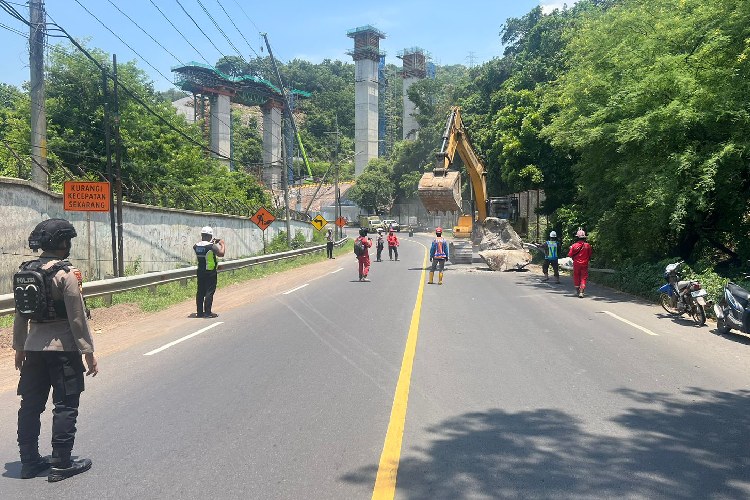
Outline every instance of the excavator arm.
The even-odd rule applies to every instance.
[[[450,170],[457,152],[462,160],[469,175],[478,214],[478,221],[482,223],[487,216],[487,201],[486,170],[482,162],[475,152],[463,123],[459,106],[453,106],[447,121],[440,152],[436,154],[436,160],[435,167],[432,173],[425,173],[420,180],[418,188],[419,197],[428,212],[450,212],[461,211],[460,180],[460,175],[458,171]]]

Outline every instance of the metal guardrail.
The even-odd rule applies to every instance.
[[[173,270],[154,272],[146,274],[86,282],[83,288],[83,294],[85,298],[106,296],[146,287],[154,287],[176,281],[191,279],[196,277],[197,265]],[[234,271],[246,267],[278,261],[318,252],[325,249],[325,244],[273,254],[263,255],[229,261],[219,262],[218,272]],[[14,313],[15,309],[14,297],[12,293],[0,295],[0,316]],[[336,247],[341,247],[349,238],[344,238],[334,243]]]

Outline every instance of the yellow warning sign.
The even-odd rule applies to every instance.
[[[323,216],[319,214],[314,218],[312,219],[311,224],[319,231],[323,229],[328,223],[328,222]]]

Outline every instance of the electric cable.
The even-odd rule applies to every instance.
[[[190,19],[193,23],[206,38],[211,44],[223,57],[227,56],[214,44],[212,40],[203,30],[200,26],[184,7],[180,1],[181,0],[175,0],[182,10]]]
[[[162,16],[193,49],[203,60],[205,63],[210,65],[209,61],[206,58],[188,39],[174,24],[159,7],[153,0],[149,0],[152,5],[157,9]]]
[[[233,43],[213,17],[208,10],[200,0],[196,0],[199,5],[208,17],[215,27],[228,43],[237,53],[244,62],[242,54]]]
[[[253,53],[254,53],[258,59],[262,59],[249,42],[242,32],[237,26],[232,18],[219,0],[216,0],[218,4],[229,20],[230,22],[240,35]]]
[[[78,0],[74,0],[77,4],[83,8],[87,13],[97,21],[106,29],[126,46],[149,66],[171,84],[173,83],[171,79],[165,75],[158,69],[153,65],[129,44],[119,36]]]
[[[129,20],[138,28],[165,51],[169,54],[182,65],[185,64],[173,53],[162,44],[144,29],[135,21],[127,14],[120,9],[112,0],[107,1],[124,16]]]

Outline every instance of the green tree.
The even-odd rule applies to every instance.
[[[745,1],[723,0],[707,3],[694,0],[669,0],[655,4],[644,0],[629,0],[604,11],[590,11],[571,33],[568,47],[569,69],[561,76],[547,100],[558,112],[545,132],[559,149],[572,151],[576,161],[573,170],[578,187],[578,199],[585,217],[595,225],[600,250],[612,258],[631,257],[649,259],[676,254],[689,259],[700,248],[712,247],[731,256],[750,255],[748,206],[750,193],[750,172],[747,167],[750,154],[750,112],[747,97],[750,93],[750,12]]]
[[[386,161],[381,159],[373,159],[369,163],[364,172],[357,177],[355,186],[348,191],[347,196],[361,207],[372,213],[387,213],[393,206],[395,190],[390,176],[392,169]]]

